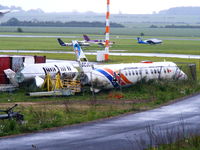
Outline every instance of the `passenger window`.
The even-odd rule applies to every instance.
[[[132,70],[132,75],[135,75],[134,70]]]
[[[151,68],[151,74],[153,74],[153,70]]]
[[[138,75],[138,71],[136,69],[135,73],[136,71],[136,75]]]
[[[148,74],[148,70],[147,69],[145,70],[146,74]]]
[[[154,68],[154,72],[156,75],[157,72]]]

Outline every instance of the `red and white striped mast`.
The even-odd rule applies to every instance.
[[[109,41],[110,27],[109,19],[110,17],[110,0],[107,0],[107,6],[106,19],[106,23],[105,38],[105,54],[106,52],[105,56],[105,60],[107,61],[109,56]]]

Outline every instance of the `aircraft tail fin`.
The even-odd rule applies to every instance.
[[[142,39],[139,37],[137,37],[138,42],[142,42]]]
[[[83,35],[84,39],[84,40],[89,41],[90,41],[90,39],[87,35]]]
[[[18,86],[19,86],[19,85],[15,79],[15,77],[16,73],[12,70],[11,69],[8,69],[4,70],[4,72],[5,73],[7,77],[13,85]]]
[[[82,71],[87,74],[88,73],[90,73],[93,68],[93,64],[90,64],[88,61],[88,60],[82,50],[80,45],[79,45],[77,41],[72,41],[75,54],[76,54],[77,60],[79,63],[79,65]]]
[[[77,61],[82,62],[88,62],[88,61],[84,53],[83,52],[81,47],[77,41],[72,41],[74,51],[76,55],[77,59]]]
[[[57,39],[59,44],[62,46],[68,46],[59,38]]]

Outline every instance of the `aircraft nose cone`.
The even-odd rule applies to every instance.
[[[188,79],[188,77],[182,70],[180,74],[179,77],[180,75],[179,79],[184,80]]]

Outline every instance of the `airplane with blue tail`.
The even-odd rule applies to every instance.
[[[139,44],[148,44],[152,45],[159,44],[163,43],[163,41],[158,39],[151,39],[143,40],[139,37],[137,37],[137,40]]]

